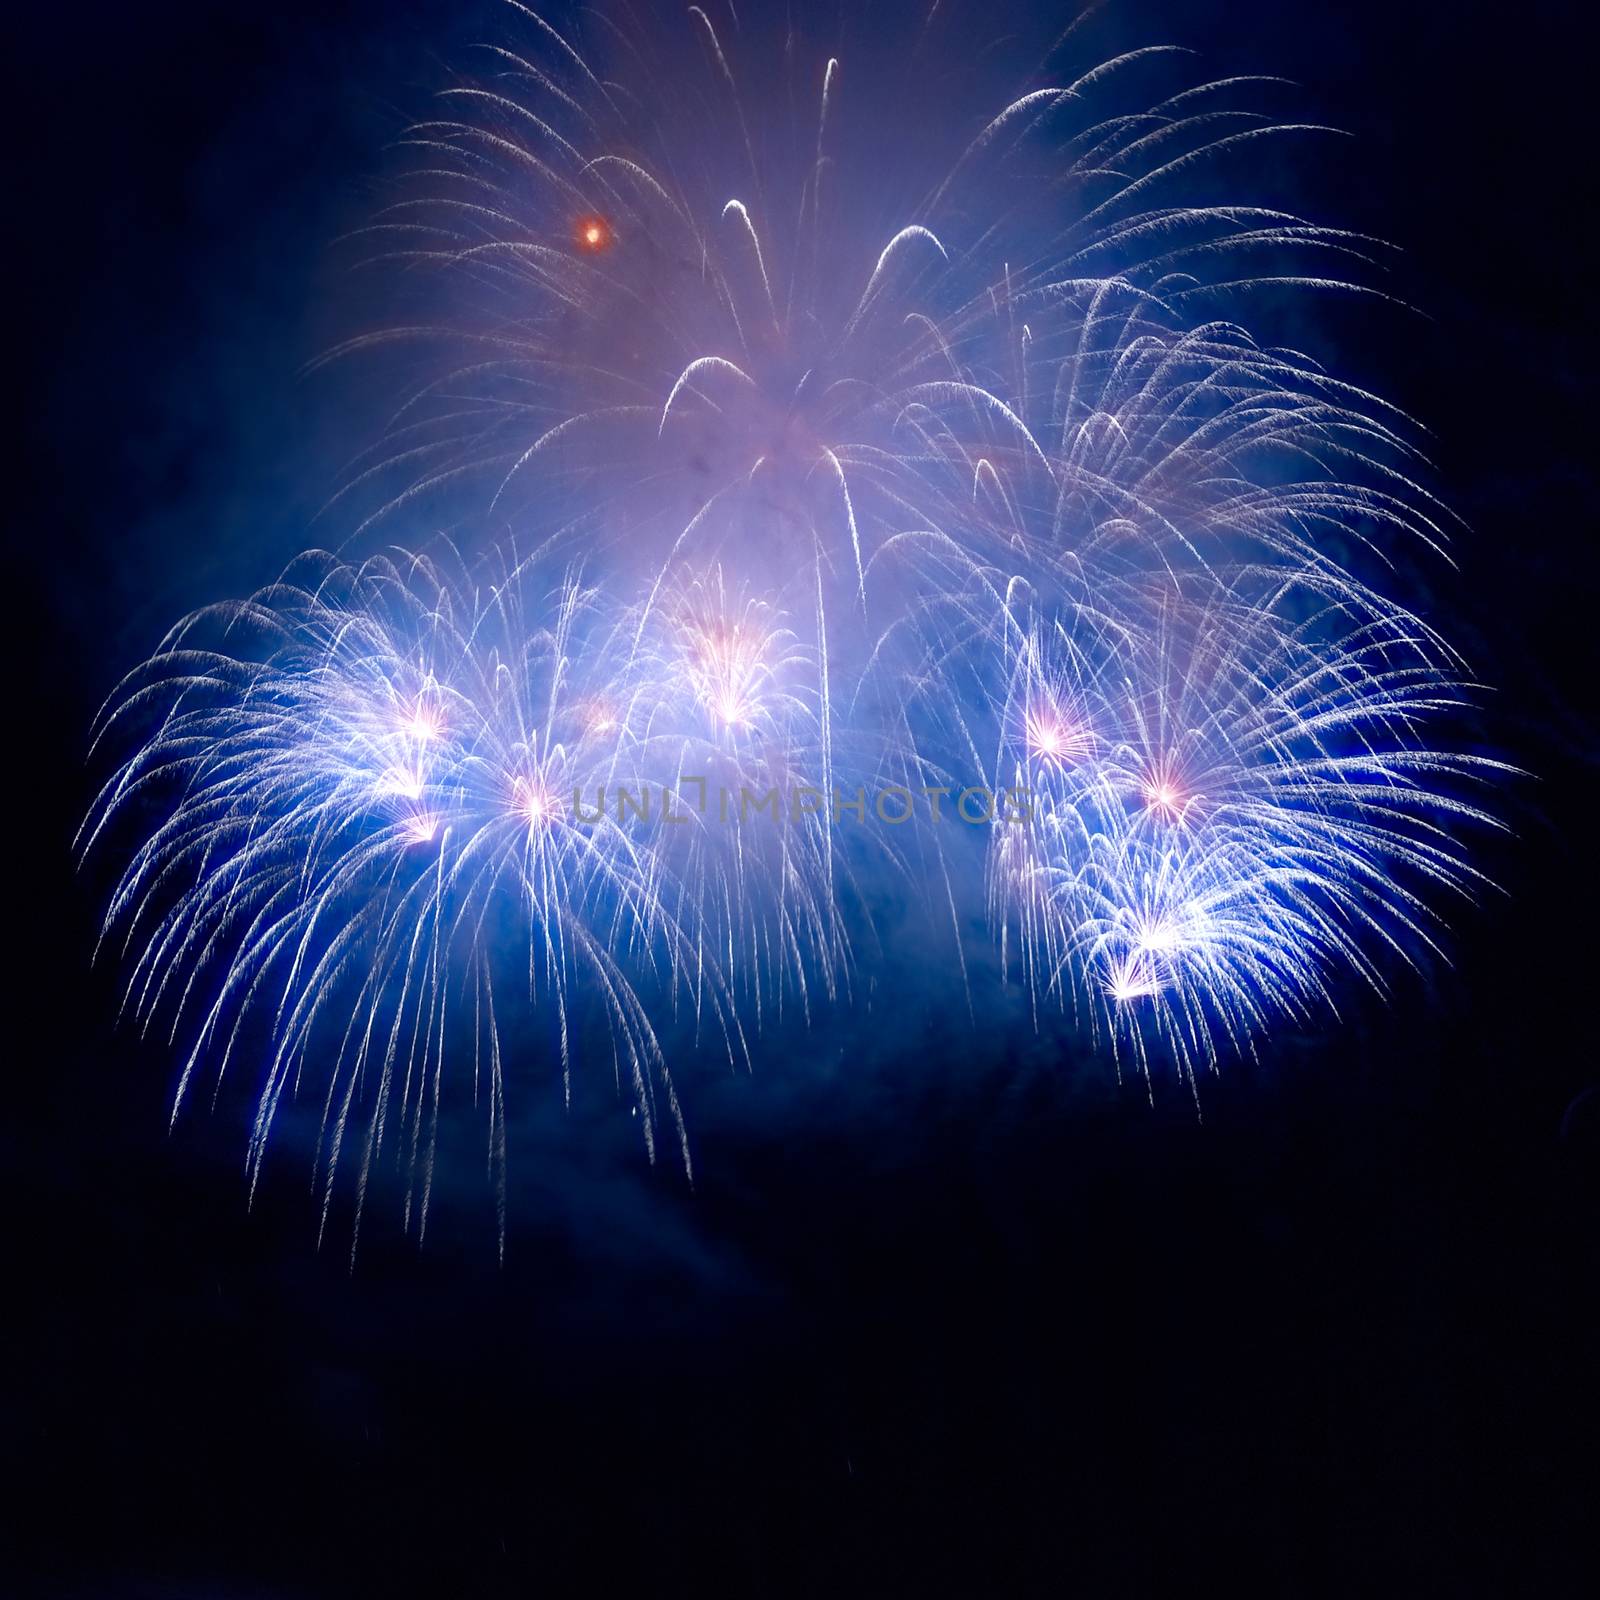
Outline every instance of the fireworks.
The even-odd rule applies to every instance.
[[[1417,748],[1409,731],[1457,705],[1462,691],[1396,617],[1351,633],[1338,609],[1291,588],[1249,604],[1212,584],[1202,596],[1164,583],[1121,597],[1142,626],[1108,633],[1084,700],[1095,748],[1069,764],[1026,743],[1001,755],[1029,770],[1035,825],[1025,842],[999,837],[991,857],[991,900],[1011,936],[1023,941],[1022,971],[1050,992],[1071,991],[1096,1032],[1132,1050],[1143,1071],[1157,1042],[1192,1075],[1227,1047],[1243,1048],[1278,1015],[1302,1018],[1331,997],[1332,976],[1342,967],[1383,988],[1373,949],[1405,962],[1434,944],[1430,892],[1468,893],[1479,881],[1451,824],[1490,824],[1473,791],[1505,769],[1488,759]],[[1064,633],[1059,626],[1019,647],[1010,695],[1026,703]]]
[[[649,983],[669,1001],[693,977],[691,1000],[739,1048],[715,958],[673,914],[680,897],[602,803],[585,812],[582,798],[630,776],[615,735],[584,716],[585,688],[573,665],[605,624],[594,594],[571,578],[526,610],[527,573],[514,568],[483,590],[435,562],[379,557],[354,570],[328,558],[307,558],[268,592],[185,620],[107,708],[104,733],[137,716],[154,729],[99,797],[86,829],[86,847],[130,811],[163,815],[133,853],[107,917],[106,932],[128,956],[127,1008],[142,1024],[191,1041],[177,1101],[208,1051],[224,1073],[264,1013],[271,1037],[250,1162],[256,1175],[282,1093],[312,1060],[325,1074],[321,1145],[329,1185],[348,1138],[358,1084],[376,1080],[357,1158],[362,1181],[387,1140],[405,1149],[420,1227],[425,1223],[446,1061],[462,1051],[471,1063],[471,1098],[487,1100],[496,1172],[504,1173],[503,1010],[514,989],[495,976],[521,965],[527,998],[553,1021],[548,1033],[565,1072],[581,1009],[598,1007],[652,1147],[661,1115],[683,1132],[642,991]]]
[[[1086,71],[1047,55],[1006,98],[928,129],[918,74],[960,62],[959,27],[933,8],[909,63],[788,37],[700,9],[644,27],[603,17],[569,33],[516,5],[520,34],[410,132],[396,199],[350,242],[360,264],[398,282],[403,310],[333,355],[395,365],[405,398],[333,502],[361,537],[408,522],[453,528],[429,558],[309,559],[251,602],[190,618],[112,699],[100,738],[134,741],[85,824],[85,845],[139,826],[106,926],[129,955],[128,1009],[186,1039],[181,1101],[196,1066],[265,1051],[254,1168],[284,1091],[320,1065],[327,1184],[364,1108],[358,1169],[401,1147],[425,1216],[435,1127],[456,1060],[483,1076],[496,1161],[504,1163],[504,1009],[518,988],[567,1069],[582,1010],[599,1014],[652,1146],[662,1117],[683,1137],[655,1019],[686,1005],[736,1061],[769,1008],[848,996],[859,959],[845,905],[862,872],[890,871],[960,923],[961,869],[935,802],[897,839],[852,844],[840,798],[986,793],[987,904],[1008,972],[1149,1075],[1164,1060],[1192,1078],[1283,1020],[1328,1013],[1342,972],[1374,985],[1436,943],[1439,905],[1477,884],[1461,829],[1491,821],[1473,791],[1504,769],[1433,745],[1467,701],[1460,662],[1430,627],[1356,573],[1370,550],[1438,547],[1445,522],[1403,416],[1366,390],[1240,325],[1254,289],[1367,292],[1381,246],[1259,202],[1189,204],[1193,175],[1264,140],[1314,132],[1271,116],[1268,80],[1178,81],[1172,53],[1140,49]]]

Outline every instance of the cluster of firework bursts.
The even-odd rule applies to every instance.
[[[184,621],[111,699],[96,742],[124,752],[85,823],[84,844],[132,838],[105,931],[127,954],[129,1010],[183,1044],[182,1098],[198,1069],[263,1062],[252,1172],[283,1100],[313,1074],[322,1100],[322,1175],[399,1151],[425,1219],[440,1110],[458,1078],[489,1107],[492,1164],[503,1174],[508,1060],[542,1027],[566,1073],[583,1040],[602,1039],[652,1141],[682,1124],[660,1041],[664,1017],[737,1064],[769,1011],[849,1001],[863,960],[863,876],[887,874],[946,920],[954,973],[970,899],[986,907],[1006,976],[1148,1075],[1168,1063],[1189,1079],[1283,1022],[1326,1015],[1351,974],[1370,985],[1434,947],[1441,905],[1477,886],[1464,841],[1495,763],[1435,746],[1466,694],[1461,664],[1430,626],[1357,575],[1404,546],[1438,546],[1442,520],[1401,414],[1300,354],[1258,344],[1235,318],[1253,294],[1357,290],[1379,246],[1257,203],[1190,203],[1260,141],[1308,133],[1270,114],[1271,80],[1171,83],[1175,53],[1145,49],[1068,74],[1071,38],[942,152],[939,130],[895,107],[962,47],[935,6],[846,109],[847,57],[695,5],[662,29],[607,15],[561,25],[515,6],[520,34],[408,134],[398,197],[347,245],[402,301],[392,318],[332,354],[403,375],[402,401],[333,504],[361,540],[424,524],[416,552],[301,557],[272,588]]]

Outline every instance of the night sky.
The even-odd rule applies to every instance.
[[[74,875],[69,840],[90,795],[85,733],[98,702],[180,613],[263,584],[304,545],[352,439],[351,394],[304,371],[353,314],[327,245],[368,213],[387,145],[482,29],[482,11],[456,5],[287,0],[278,6],[37,7],[12,20],[12,386],[23,417],[11,510],[12,967],[3,1134],[8,1266],[4,1593],[103,1596],[1167,1594],[1226,1579],[1230,1592],[1559,1596],[1584,1592],[1580,1533],[1597,1505],[1600,1074],[1594,1042],[1596,572],[1590,161],[1592,93],[1574,7],[1128,0],[1103,37],[1194,45],[1211,68],[1293,77],[1307,113],[1357,135],[1287,174],[1315,215],[1403,245],[1397,285],[1429,313],[1325,322],[1305,335],[1430,425],[1439,481],[1467,523],[1455,559],[1403,579],[1490,685],[1482,747],[1534,773],[1502,796],[1514,833],[1480,857],[1506,891],[1455,917],[1450,966],[1397,982],[1391,1007],[1353,997],[1342,1027],[1276,1034],[1258,1062],[1229,1063],[1195,1103],[1170,1080],[1153,1097],[1056,1032],[981,1025],[905,972],[886,978],[895,1003],[773,1037],[750,1077],[681,1069],[697,1158],[694,1190],[669,1160],[652,1169],[607,1081],[563,1111],[555,1072],[522,1080],[505,1264],[476,1144],[460,1159],[423,1250],[376,1204],[352,1273],[343,1238],[319,1252],[305,1161],[286,1155],[246,1209],[244,1096],[201,1102],[166,1133],[175,1064],[162,1042],[114,1028],[114,971],[89,964],[103,884]]]

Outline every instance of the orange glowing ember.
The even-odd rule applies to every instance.
[[[605,219],[597,215],[588,215],[579,219],[575,231],[575,241],[579,249],[585,253],[598,254],[610,248],[614,241],[613,232]]]

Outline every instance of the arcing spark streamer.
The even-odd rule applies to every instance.
[[[699,5],[646,24],[619,10],[561,22],[512,4],[519,32],[409,133],[396,197],[350,243],[360,270],[394,286],[400,309],[329,358],[378,364],[404,397],[333,503],[358,531],[448,525],[429,557],[309,558],[253,601],[187,621],[112,700],[101,736],[137,741],[95,805],[85,843],[144,823],[106,924],[130,952],[129,1008],[184,1037],[188,1067],[265,1055],[254,1167],[283,1094],[314,1068],[323,1084],[324,1175],[331,1186],[362,1103],[361,1180],[387,1142],[404,1149],[424,1215],[437,1117],[458,1057],[486,1081],[492,1146],[503,1165],[506,997],[547,1018],[565,1070],[586,1009],[599,1015],[652,1143],[662,1114],[683,1135],[656,1021],[686,1006],[735,1061],[768,1008],[849,996],[860,963],[851,885],[889,870],[949,917],[956,962],[963,902],[984,892],[935,824],[865,846],[838,823],[833,797],[879,783],[941,796],[974,784],[1031,795],[1029,811],[988,821],[987,905],[1009,969],[1148,1074],[1163,1059],[1187,1075],[1332,1002],[1341,971],[1374,983],[1436,942],[1438,903],[1477,884],[1458,828],[1491,820],[1470,790],[1504,769],[1433,745],[1467,698],[1461,664],[1432,628],[1353,571],[1397,542],[1436,548],[1444,520],[1399,412],[1301,354],[1257,342],[1237,319],[1255,301],[1292,292],[1369,293],[1379,245],[1256,201],[1194,203],[1264,142],[1325,133],[1275,117],[1271,79],[1190,80],[1183,53],[1147,48],[1071,71],[1072,31],[990,106],[928,114],[928,85],[960,78],[976,17],[935,5],[890,53],[842,25],[828,41]],[[678,791],[689,780],[756,797],[799,788],[820,802],[783,827],[747,815],[674,821],[584,812],[584,795]]]

